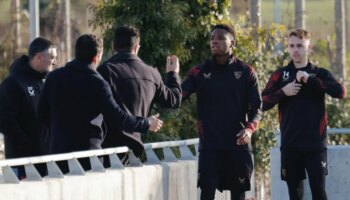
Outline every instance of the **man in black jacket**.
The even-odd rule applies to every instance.
[[[121,105],[122,109],[133,115],[147,117],[151,111],[152,107],[155,103],[163,107],[170,108],[175,108],[179,107],[181,99],[181,91],[179,75],[179,63],[176,56],[167,57],[167,81],[166,86],[163,82],[160,73],[154,68],[145,64],[137,55],[140,47],[140,33],[136,28],[129,26],[121,26],[115,30],[113,41],[113,48],[116,54],[114,55],[100,66],[98,67],[98,71],[111,87],[114,98],[119,105]],[[112,147],[125,145],[122,140],[116,138],[119,134],[108,134],[103,144],[104,147]],[[117,133],[123,132],[122,130],[113,128],[110,123],[107,123],[108,132]],[[125,134],[131,134],[137,138],[141,138],[139,134],[131,132],[125,132]]]
[[[257,75],[254,68],[234,57],[232,50],[236,43],[236,35],[233,27],[224,24],[220,24],[213,27],[210,37],[210,46],[213,57],[202,64],[194,67],[190,70],[186,78],[182,84],[183,96],[183,100],[189,98],[191,94],[195,93],[197,97],[198,129],[200,142],[199,151],[199,175],[198,185],[201,189],[201,200],[213,200],[215,196],[215,190],[231,190],[231,200],[245,200],[245,192],[251,188],[250,182],[253,166],[250,145],[250,139],[258,124],[261,118],[261,99],[258,82]]]
[[[134,131],[146,133],[149,130],[157,132],[163,124],[156,116],[152,116],[147,119],[142,117],[134,117],[129,115],[119,107],[114,100],[109,86],[97,72],[96,68],[101,59],[103,45],[102,40],[93,35],[87,34],[79,37],[75,45],[75,59],[67,64],[63,67],[55,70],[49,74],[42,92],[39,104],[38,113],[39,118],[47,125],[49,130],[48,140],[48,153],[53,154],[95,149],[101,149],[101,145],[105,136],[103,129],[103,120],[109,123],[115,129],[124,129],[128,131]],[[82,159],[82,166],[86,170],[90,169],[90,164],[88,160]],[[69,171],[63,163],[61,166],[64,173]],[[109,134],[119,134],[117,133],[106,133]]]
[[[292,60],[288,65],[278,69],[271,76],[265,88],[262,93],[263,99],[263,110],[266,111],[278,104],[281,138],[281,178],[287,182],[290,199],[295,200],[303,199],[303,181],[306,177],[305,170],[308,175],[312,196],[316,200],[326,200],[327,198],[325,187],[325,177],[328,173],[327,166],[327,119],[325,103],[325,95],[327,94],[335,98],[343,98],[345,95],[345,89],[340,83],[335,80],[333,76],[328,70],[316,66],[308,61],[308,55],[311,48],[310,39],[310,35],[307,31],[300,29],[290,32],[288,43],[288,51]]]
[[[15,158],[42,155],[42,152],[40,142],[42,130],[42,126],[37,118],[36,113],[40,95],[42,90],[47,73],[52,70],[52,68],[56,63],[57,50],[53,43],[46,39],[39,37],[32,41],[29,47],[28,56],[24,55],[19,58],[12,63],[9,76],[1,83],[0,90],[0,131],[5,135],[5,158]],[[23,178],[25,175],[23,167],[18,167],[18,174],[19,178]]]

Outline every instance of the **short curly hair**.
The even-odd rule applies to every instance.
[[[211,30],[211,34],[214,30],[219,29],[223,29],[230,33],[233,37],[234,40],[236,40],[236,33],[234,27],[227,24],[218,24],[214,26],[213,26]]]

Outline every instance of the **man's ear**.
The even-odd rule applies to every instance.
[[[92,62],[94,63],[92,64],[96,64],[98,60],[98,56],[100,55],[96,54],[93,58]]]
[[[40,63],[41,59],[42,61],[42,56],[40,52],[36,54],[32,59],[33,64],[38,65],[36,64]]]
[[[231,48],[234,48],[236,46],[236,42],[233,38],[233,40],[231,40]]]
[[[134,47],[133,52],[137,55],[139,50],[141,46],[138,44],[137,43]]]

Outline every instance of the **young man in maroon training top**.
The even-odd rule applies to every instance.
[[[306,179],[305,169],[308,174],[312,195],[314,200],[323,200],[327,199],[325,188],[325,177],[327,174],[327,159],[326,132],[327,118],[325,108],[325,93],[335,98],[343,98],[345,94],[345,88],[335,80],[330,72],[326,69],[320,68],[309,62],[308,57],[310,49],[310,36],[308,32],[299,28],[289,34],[288,51],[292,60],[289,64],[275,71],[271,77],[262,93],[263,101],[263,111],[270,109],[278,103],[279,116],[281,135],[281,178],[287,182],[289,194],[291,200],[298,200],[303,198],[303,179]]]
[[[250,179],[253,168],[252,156],[249,146],[251,136],[255,130],[261,117],[261,99],[256,72],[251,66],[234,57],[232,50],[236,43],[236,35],[233,27],[221,24],[213,27],[211,32],[210,43],[212,58],[190,70],[187,77],[182,84],[183,96],[184,100],[188,98],[191,94],[196,93],[197,98],[198,124],[198,129],[200,141],[199,153],[199,180],[198,184],[201,189],[201,200],[213,200],[215,196],[215,190],[231,190],[231,200],[245,200],[245,191],[250,190]]]

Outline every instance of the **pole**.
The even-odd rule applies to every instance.
[[[344,16],[345,10],[345,4],[344,0],[335,0],[335,17],[336,23],[335,21],[336,41],[336,59],[335,63],[336,71],[338,78],[342,79],[347,76],[346,75],[345,66],[346,60],[345,55],[346,57],[346,51],[345,28],[345,14]]]
[[[295,0],[295,28],[300,28],[304,29],[305,27],[305,1],[303,0]]]
[[[281,0],[274,0],[274,22],[278,24],[282,23],[281,22]]]
[[[66,49],[67,61],[71,60],[72,53],[71,48],[72,47],[71,40],[71,17],[70,4],[70,0],[65,0],[65,16],[66,36]]]
[[[39,0],[29,0],[29,4],[30,18],[30,42],[34,40],[34,39],[40,35],[39,24]]]

